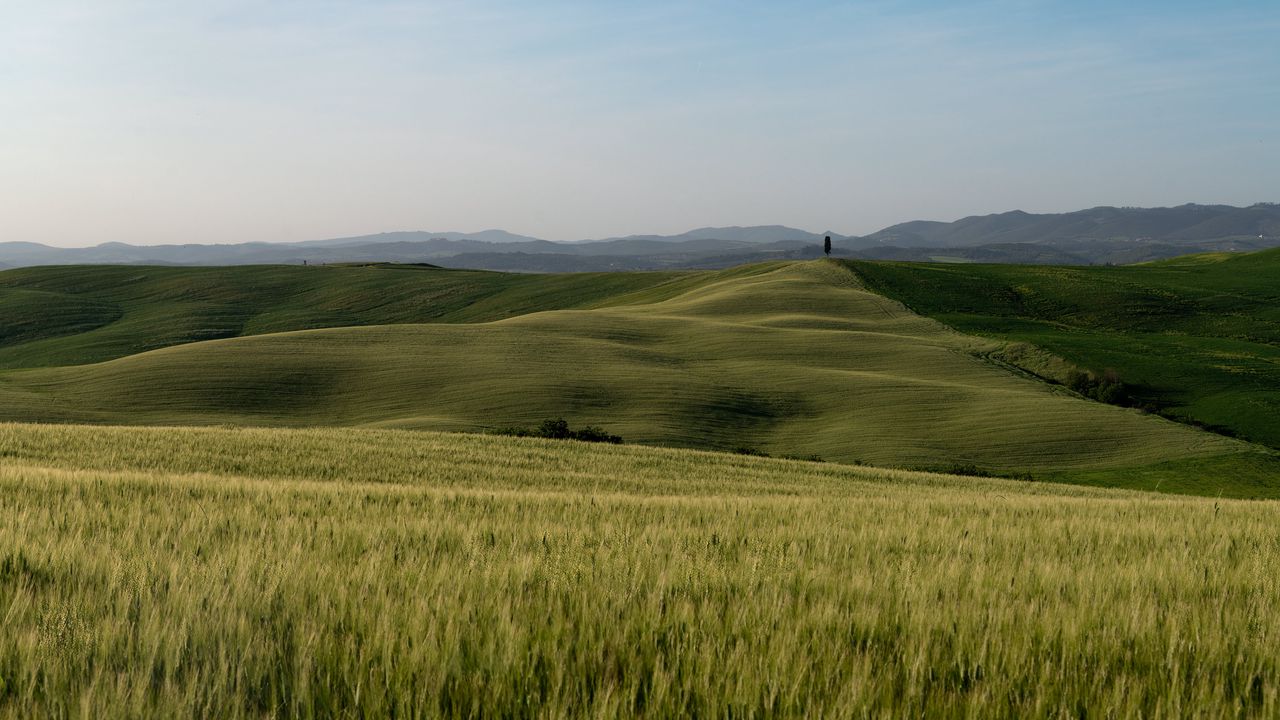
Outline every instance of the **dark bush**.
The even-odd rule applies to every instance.
[[[1034,481],[1034,477],[1030,471],[1013,471],[997,472],[970,463],[964,464],[957,463],[947,466],[935,466],[922,468],[927,471],[953,475],[986,478],[1000,478],[1020,480],[1029,482]]]
[[[603,442],[613,444],[622,444],[622,439],[620,436],[611,434],[600,428],[592,426],[587,426],[582,429],[577,431],[570,431],[568,437],[572,439],[589,442]]]
[[[533,434],[537,437],[552,439],[570,439],[571,433],[567,421],[562,418],[557,419],[545,419]]]
[[[620,444],[624,441],[620,436],[611,434],[598,427],[592,426],[587,426],[580,430],[573,430],[563,418],[545,420],[536,428],[531,430],[526,428],[509,427],[494,430],[493,434],[521,437],[535,437],[549,439],[569,439],[590,442],[601,442],[613,444]]]
[[[1132,398],[1128,389],[1120,379],[1116,371],[1109,369],[1100,377],[1091,372],[1084,371],[1077,369],[1072,369],[1067,374],[1064,384],[1073,391],[1091,399],[1108,404],[1127,406],[1132,404]]]
[[[497,428],[490,431],[490,434],[504,436],[526,437],[530,437],[534,435],[533,431],[527,428],[511,427]]]
[[[1090,374],[1078,369],[1074,368],[1068,371],[1064,384],[1072,390],[1080,394],[1085,395],[1090,387]]]
[[[977,477],[994,477],[994,474],[990,471],[973,464],[953,464],[938,471],[946,474]]]

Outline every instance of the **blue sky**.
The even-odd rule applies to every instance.
[[[0,0],[0,238],[64,245],[309,239],[402,229],[471,230],[496,227],[557,240],[682,230],[705,225],[786,224],[859,234],[908,219],[944,219],[1006,210],[1059,211],[1095,206],[1280,201],[1280,3],[922,2],[504,2],[302,1]]]

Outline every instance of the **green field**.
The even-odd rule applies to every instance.
[[[97,362],[182,343],[314,328],[400,323],[451,322],[482,322],[543,310],[591,307],[611,297],[668,283],[682,276],[672,273],[589,273],[548,276],[437,269],[427,266],[381,264],[362,266],[259,266],[199,268],[110,266],[68,266],[18,269],[0,272],[0,368],[45,367]]]
[[[39,367],[97,355],[117,359],[91,364],[13,369],[0,373],[0,419],[105,423],[366,426],[471,431],[532,424],[561,415],[575,425],[599,424],[633,442],[710,449],[739,448],[885,466],[944,469],[959,467],[1070,480],[1073,473],[1089,473],[1081,482],[1152,488],[1163,481],[1135,470],[1191,460],[1211,470],[1176,479],[1161,489],[1245,497],[1275,496],[1280,491],[1274,459],[1247,445],[1129,410],[1086,401],[986,359],[1000,344],[956,333],[866,289],[841,264],[825,262],[761,264],[718,273],[528,276],[401,268],[257,268],[240,277],[231,270],[111,269],[138,272],[139,299],[123,300],[128,284],[115,277],[97,292],[65,290],[86,269],[0,273],[28,294],[34,287],[117,306],[121,317],[91,330],[8,342],[5,357]],[[187,328],[238,307],[258,310],[236,330],[241,334],[359,318],[368,326],[261,334],[177,345],[171,326],[152,332],[152,321],[185,286],[203,309],[169,312]],[[346,318],[316,299],[344,297]],[[322,289],[294,297],[303,282]],[[352,285],[371,289],[348,296],[342,290]],[[524,314],[496,321],[511,307]],[[137,353],[155,343],[171,346]]]
[[[1133,390],[1137,401],[1176,419],[1197,424],[1280,449],[1280,249],[1241,255],[1205,255],[1125,267],[1053,267],[849,262],[870,287],[960,331],[1002,340],[1030,343],[1097,374],[1113,368]]]

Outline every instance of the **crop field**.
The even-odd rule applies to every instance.
[[[9,424],[0,432],[0,716],[133,717],[341,717],[698,715],[1008,717],[1116,716],[1274,717],[1280,710],[1279,508],[1274,503],[1187,498],[1046,484],[945,476],[667,449],[388,430],[82,427]]]
[[[1135,266],[1109,267],[1053,267],[849,262],[849,266],[872,288],[958,330],[995,339],[1030,343],[1097,373],[1112,369],[1134,391],[1137,401],[1154,406],[1163,414],[1280,449],[1280,249],[1240,255],[1217,254],[1187,257]]]
[[[50,363],[57,354],[120,356],[103,362],[0,371],[0,418],[19,421],[170,425],[353,426],[475,431],[532,424],[561,415],[574,425],[600,425],[630,442],[708,449],[736,449],[919,469],[977,468],[982,471],[1071,481],[1073,473],[1090,473],[1082,482],[1225,496],[1270,497],[1280,492],[1276,462],[1254,447],[1137,412],[1087,401],[985,359],[1000,343],[957,333],[863,287],[849,270],[834,262],[765,264],[712,273],[526,277],[413,268],[248,269],[246,276],[221,277],[238,269],[188,271],[112,268],[140,272],[142,295],[163,297],[195,276],[205,316],[259,307],[240,336],[138,351],[174,338],[142,332],[158,306],[124,298],[129,283],[70,294],[63,269],[0,276],[25,288],[58,286],[63,297],[94,297],[121,309],[121,319],[89,331],[9,342],[6,357],[14,362],[43,348]],[[324,303],[295,301],[287,313],[262,298],[293,293],[263,290],[274,282],[293,288],[312,282],[336,298],[345,284],[380,289],[352,295],[365,301],[363,325],[266,334],[268,310],[319,323]],[[1149,473],[1186,460],[1213,471],[1163,481]]]

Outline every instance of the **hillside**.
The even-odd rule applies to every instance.
[[[576,424],[599,424],[633,442],[719,449],[748,447],[775,454],[817,455],[830,460],[925,468],[972,467],[1057,478],[1063,472],[1116,471],[1106,484],[1155,485],[1137,467],[1184,460],[1236,462],[1254,456],[1241,444],[1132,411],[1083,400],[983,359],[1001,346],[956,333],[862,287],[850,271],[834,262],[750,266],[726,272],[632,278],[595,291],[595,308],[534,312],[492,322],[383,324],[258,335],[172,346],[95,364],[7,371],[0,376],[0,411],[5,419],[144,424],[363,425],[470,431],[532,424],[559,415]],[[1238,485],[1221,468],[1197,480],[1169,484],[1172,490],[1256,495],[1273,493],[1266,472]],[[532,310],[553,305],[546,288],[590,278],[496,278],[495,283],[519,282]],[[368,273],[401,274],[426,284],[457,282],[458,274],[445,270],[373,268]],[[487,308],[512,308],[513,289],[503,287],[467,310],[478,315]],[[85,334],[120,338],[112,323]],[[70,354],[77,335],[67,335],[59,351]],[[17,344],[9,357],[30,351]]]
[[[1280,709],[1274,639],[1280,632],[1276,504],[1162,496],[661,449],[397,431],[60,427],[0,424],[0,680],[0,717],[59,716],[74,711],[92,717],[372,717],[555,716],[985,717],[1094,715],[1274,717]]]
[[[1036,345],[1098,374],[1112,368],[1133,393],[1135,402],[1182,420],[1201,424],[1276,448],[1280,446],[1280,267],[1280,249],[1250,254],[1197,256],[1141,266],[1104,268],[1023,267],[988,265],[934,265],[852,262],[848,264],[873,288],[960,331],[1006,341],[1019,341]]]
[[[575,274],[552,277],[444,270],[427,266],[373,265],[312,267],[282,266],[207,268],[80,266],[21,269],[0,273],[0,368],[37,367],[91,363],[188,342],[312,328],[399,323],[450,322],[480,322],[543,310],[591,307],[616,295],[656,286],[684,277],[678,274],[648,273]]]

